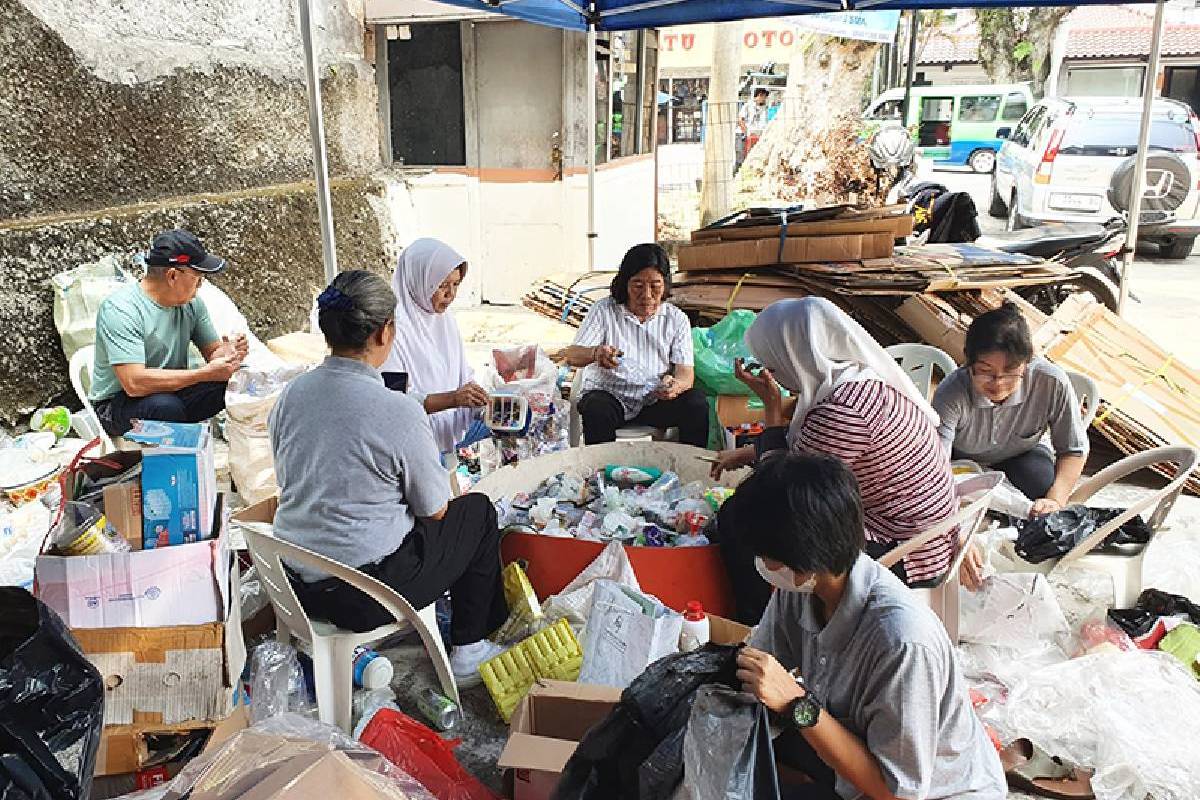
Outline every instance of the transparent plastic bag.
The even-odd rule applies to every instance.
[[[250,715],[252,723],[258,723],[289,711],[304,712],[313,710],[308,698],[304,677],[295,648],[274,640],[269,640],[256,648],[251,655],[250,680]]]
[[[1019,646],[1036,639],[1059,641],[1071,632],[1052,588],[1044,576],[1037,573],[1000,573],[987,578],[979,591],[972,593],[960,587],[960,641],[1001,646]]]

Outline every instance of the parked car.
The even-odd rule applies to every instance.
[[[1028,84],[997,85],[913,86],[905,126],[916,132],[919,154],[940,166],[969,166],[977,173],[992,172],[997,152],[1003,143],[997,132],[1010,129],[1034,103]],[[905,93],[903,87],[885,91],[869,104],[864,116],[866,120],[877,122],[899,121]]]
[[[1103,222],[1120,215],[1109,192],[1129,191],[1137,147],[1143,102],[1141,98],[1117,97],[1090,97],[1082,98],[1048,98],[1037,103],[1012,130],[1000,150],[992,179],[989,215],[1007,218],[1009,231],[1044,222]],[[1200,122],[1185,103],[1161,98],[1153,102],[1147,169],[1147,186],[1142,200],[1146,208],[1140,218],[1139,241],[1157,244],[1165,258],[1187,258],[1200,231],[1200,154]]]

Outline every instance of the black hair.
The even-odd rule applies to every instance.
[[[967,365],[973,364],[984,354],[994,352],[1003,353],[1010,364],[1025,364],[1033,358],[1034,352],[1031,333],[1025,317],[1014,303],[1006,301],[998,308],[978,315],[967,330],[964,349]]]
[[[863,514],[858,484],[851,470],[837,458],[822,454],[787,454],[768,458],[739,486],[727,503],[733,505],[727,512],[737,535],[759,556],[778,561],[799,572],[844,574],[850,571],[864,546]]]
[[[318,298],[318,324],[331,349],[335,351],[361,351],[372,335],[394,318],[396,298],[388,283],[378,275],[362,270],[353,270],[339,273]]]
[[[670,295],[672,285],[670,260],[666,252],[660,245],[653,243],[637,244],[629,249],[624,256],[618,271],[610,285],[611,296],[620,304],[626,304],[629,298],[628,284],[635,275],[648,268],[654,268],[661,274],[665,284],[664,298]]]
[[[763,87],[759,87],[754,90],[753,95],[755,97],[759,96],[760,94],[764,96],[769,96],[769,91]]]

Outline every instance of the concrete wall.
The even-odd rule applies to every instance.
[[[314,289],[322,279],[311,167],[301,49],[294,0],[0,0],[0,331],[0,421],[11,422],[49,400],[70,399],[65,365],[51,318],[48,276],[109,253],[142,250],[155,231],[178,224],[192,229],[234,266],[220,281],[262,336],[302,325]],[[398,237],[388,199],[396,190],[367,176],[380,166],[373,69],[363,56],[362,0],[324,0],[315,4],[331,171],[342,178],[334,199],[341,265],[389,270]]]

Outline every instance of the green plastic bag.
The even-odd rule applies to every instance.
[[[709,397],[720,395],[749,396],[753,394],[748,387],[734,376],[734,361],[738,358],[750,358],[750,353],[744,341],[745,332],[756,319],[755,312],[739,309],[731,312],[711,328],[696,328],[692,329],[696,381]]]

